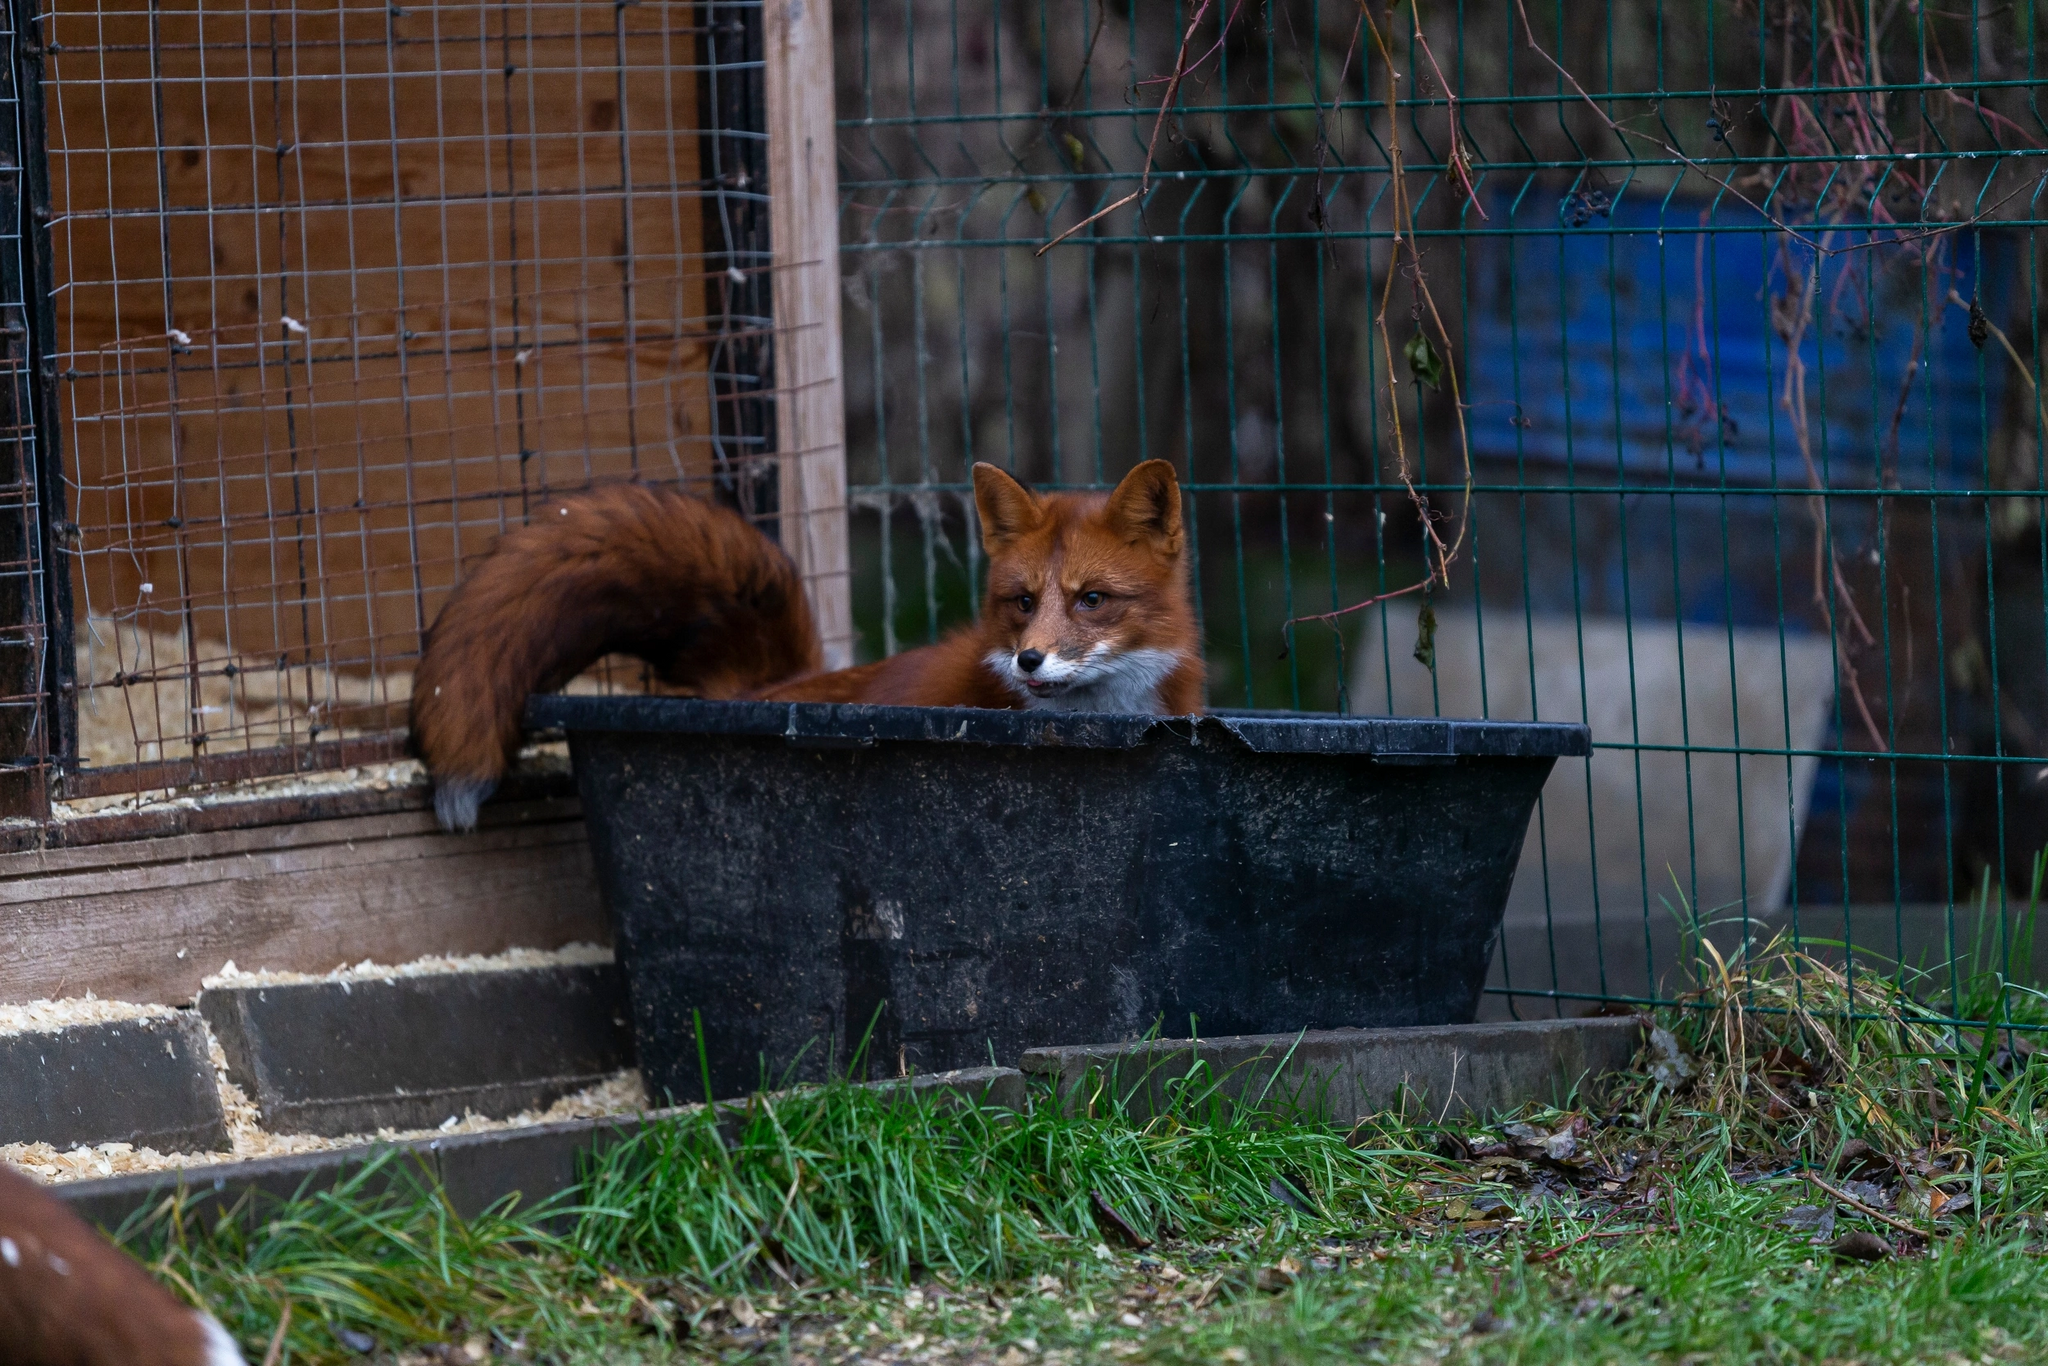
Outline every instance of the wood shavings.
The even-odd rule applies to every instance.
[[[43,1142],[0,1144],[0,1162],[54,1183],[134,1173],[205,1167],[234,1161],[508,1129],[575,1120],[649,1113],[650,1107],[640,1072],[631,1068],[544,1107],[493,1120],[468,1112],[433,1128],[328,1136],[271,1133],[263,1128],[258,1107],[228,1076],[226,1052],[208,1029],[209,1053],[231,1146],[228,1152],[167,1153],[122,1142],[61,1149]],[[516,949],[495,955],[435,956],[389,967],[371,962],[342,966],[325,975],[238,970],[231,961],[205,983],[208,987],[288,984],[426,976],[438,974],[613,962],[610,949],[590,944],[574,944],[555,951]],[[0,1005],[0,1033],[49,1032],[82,1025],[183,1014],[172,1007],[100,1000],[89,994],[84,998]]]
[[[274,970],[244,970],[229,959],[218,972],[203,979],[205,989],[349,982],[372,980],[386,981],[461,972],[502,971],[611,963],[615,958],[610,948],[587,943],[575,943],[556,950],[513,949],[494,955],[428,956],[397,965],[380,965],[368,959],[354,965],[342,964],[324,974]]]
[[[57,1000],[41,999],[19,1004],[0,1005],[0,1034],[55,1031],[82,1025],[161,1017],[175,1013],[173,1007],[102,1000],[89,993],[85,997]]]
[[[423,794],[429,786],[423,765],[413,759],[358,766],[345,769],[241,780],[231,785],[180,795],[161,789],[137,793],[75,799],[53,804],[52,815],[59,823],[105,814],[170,809],[196,810],[233,803],[269,800],[284,797],[305,797],[367,789],[382,792],[418,788]]]
[[[470,1113],[432,1129],[392,1130],[345,1136],[281,1135],[263,1131],[255,1105],[225,1077],[225,1059],[216,1043],[213,1052],[232,1149],[228,1152],[168,1153],[120,1142],[61,1150],[45,1143],[0,1144],[0,1161],[54,1184],[125,1174],[208,1167],[230,1162],[362,1146],[375,1142],[405,1142],[455,1134],[483,1133],[565,1121],[649,1112],[645,1089],[638,1070],[628,1070],[542,1109],[531,1110],[503,1119],[487,1119]]]

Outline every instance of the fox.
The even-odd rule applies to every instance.
[[[247,1366],[231,1335],[209,1313],[189,1308],[152,1280],[134,1260],[105,1240],[38,1183],[13,1170],[0,1165],[0,1366]]]
[[[412,691],[410,734],[433,784],[436,818],[449,831],[469,830],[517,754],[527,695],[558,689],[604,655],[637,656],[669,689],[703,698],[1189,715],[1203,710],[1205,669],[1193,600],[1179,483],[1170,463],[1154,459],[1137,464],[1108,494],[1037,493],[985,461],[971,470],[988,583],[979,618],[933,643],[877,662],[829,671],[796,566],[775,542],[735,512],[668,486],[608,483],[565,497],[498,541],[449,597],[424,640]]]

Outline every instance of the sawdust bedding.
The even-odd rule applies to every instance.
[[[361,1146],[373,1142],[398,1142],[519,1128],[545,1123],[641,1113],[650,1108],[638,1070],[628,1070],[548,1106],[501,1119],[489,1119],[469,1113],[431,1129],[392,1130],[344,1136],[278,1135],[263,1130],[255,1104],[225,1076],[225,1057],[215,1043],[213,1057],[232,1149],[226,1152],[164,1153],[126,1143],[112,1143],[61,1150],[45,1143],[0,1144],[0,1161],[52,1184],[132,1173],[201,1168],[223,1163]]]
[[[275,1134],[263,1129],[256,1105],[228,1078],[226,1054],[209,1033],[210,1054],[232,1150],[170,1153],[120,1142],[61,1149],[46,1143],[0,1144],[0,1162],[53,1183],[144,1172],[204,1167],[229,1162],[359,1146],[372,1142],[398,1142],[525,1127],[539,1124],[646,1112],[650,1108],[639,1071],[627,1070],[547,1106],[496,1120],[466,1112],[433,1128],[332,1136]],[[205,981],[209,987],[394,979],[464,971],[487,971],[613,961],[610,949],[578,943],[555,951],[517,949],[495,955],[433,956],[398,965],[344,964],[325,974],[240,970],[231,962]],[[175,1014],[173,1007],[100,1000],[89,995],[82,998],[0,1006],[0,1033],[47,1031],[82,1025]]]
[[[239,969],[231,959],[218,972],[203,979],[204,988],[239,987],[390,980],[460,972],[499,971],[546,967],[611,963],[614,955],[608,947],[578,942],[553,951],[515,949],[492,955],[428,956],[398,965],[380,965],[368,959],[353,965],[344,963],[324,973]]]
[[[103,1000],[88,992],[84,997],[57,1000],[41,999],[19,1004],[0,1005],[0,1035],[36,1032],[52,1032],[77,1026],[162,1017],[176,1013],[174,1007]]]

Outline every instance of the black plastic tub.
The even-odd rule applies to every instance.
[[[1133,1038],[1156,1026],[1168,1037],[1460,1022],[1472,1019],[1531,811],[1556,757],[1588,753],[1587,729],[1563,724],[1216,715],[1188,718],[546,695],[529,703],[530,724],[567,730],[594,857],[629,983],[642,1067],[655,1094],[702,1097],[697,1018],[714,1094],[740,1094],[768,1079],[815,1079],[858,1062],[868,1076],[1012,1062],[1026,1046]]]

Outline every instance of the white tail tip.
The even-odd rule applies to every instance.
[[[200,1320],[205,1342],[204,1366],[248,1366],[245,1359],[236,1343],[221,1325],[211,1315],[195,1310],[195,1316]]]
[[[494,791],[497,785],[493,780],[442,779],[436,782],[434,794],[435,811],[441,827],[451,832],[471,831],[476,827],[480,806]]]

